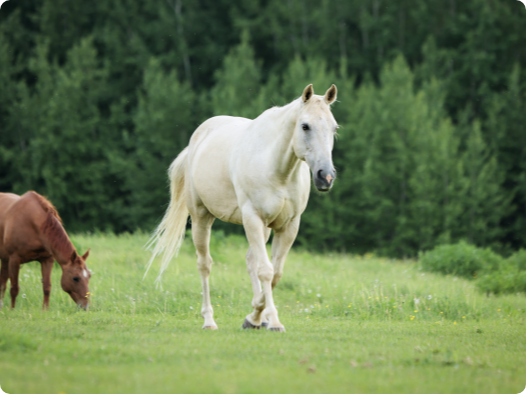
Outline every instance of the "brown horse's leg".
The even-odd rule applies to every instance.
[[[15,255],[11,255],[9,259],[9,276],[11,283],[10,296],[11,294],[11,308],[15,308],[16,298],[19,292],[19,282],[18,284],[20,264],[21,259]]]
[[[7,287],[8,273],[8,260],[6,259],[1,259],[0,264],[0,308],[4,307],[3,306],[3,301],[5,293]]]
[[[40,261],[42,274],[43,290],[44,296],[43,309],[46,310],[49,308],[49,301],[51,289],[51,272],[53,267],[54,259],[55,258],[51,257],[50,258]]]

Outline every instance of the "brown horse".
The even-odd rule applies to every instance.
[[[62,225],[62,222],[55,208],[47,199],[32,190],[21,196],[8,193],[0,193],[0,257],[1,261],[0,278],[0,307],[3,307],[3,299],[7,285],[7,280],[11,279],[11,307],[14,308],[19,289],[18,278],[21,264],[38,260],[41,264],[44,298],[43,309],[48,309],[51,287],[51,273],[54,260],[62,267],[62,273],[61,286],[79,306],[87,309],[89,302],[89,292],[88,285],[91,274],[87,268],[85,262],[89,254],[89,249],[83,256],[79,256]]]

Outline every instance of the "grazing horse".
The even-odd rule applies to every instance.
[[[212,262],[209,250],[211,227],[215,218],[244,226],[249,245],[246,261],[253,288],[252,312],[244,319],[243,328],[259,328],[263,326],[272,331],[284,331],[274,303],[272,290],[282,276],[285,259],[297,235],[301,216],[307,205],[310,189],[310,169],[316,189],[325,193],[331,188],[336,175],[332,162],[334,136],[338,127],[330,109],[337,96],[336,86],[332,85],[323,96],[314,95],[312,84],[304,89],[302,96],[285,106],[269,109],[253,120],[239,117],[217,116],[206,121],[193,133],[188,147],[184,149],[170,166],[171,200],[164,217],[152,236],[149,246],[155,245],[146,273],[157,255],[164,253],[158,281],[171,260],[177,253],[183,240],[187,218],[190,213],[193,242],[196,248],[198,269],[202,280],[203,296],[202,314],[205,329],[217,329],[209,292],[209,278]],[[272,229],[274,233],[270,262],[265,245]]]
[[[19,289],[18,278],[21,264],[38,260],[41,264],[44,298],[43,309],[48,309],[51,287],[51,273],[54,261],[58,262],[62,269],[61,286],[81,308],[87,309],[89,302],[89,293],[88,284],[91,274],[87,268],[85,262],[89,254],[89,249],[83,256],[79,256],[62,225],[62,222],[55,208],[47,199],[32,190],[21,196],[8,193],[0,193],[0,257],[1,261],[0,278],[0,307],[3,307],[3,299],[7,285],[7,279],[11,280],[11,307],[14,308]]]

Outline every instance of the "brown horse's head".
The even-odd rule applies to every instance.
[[[68,263],[62,267],[63,271],[61,282],[61,285],[64,291],[68,293],[78,306],[87,309],[89,302],[89,290],[88,285],[91,274],[86,265],[85,261],[89,255],[89,249],[83,256],[79,256],[76,251],[74,251]]]

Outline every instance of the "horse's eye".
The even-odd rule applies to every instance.
[[[80,278],[78,277],[73,277],[73,279],[75,282],[79,282]]]
[[[302,128],[305,132],[306,131],[310,130],[310,128],[308,124],[302,124]]]

